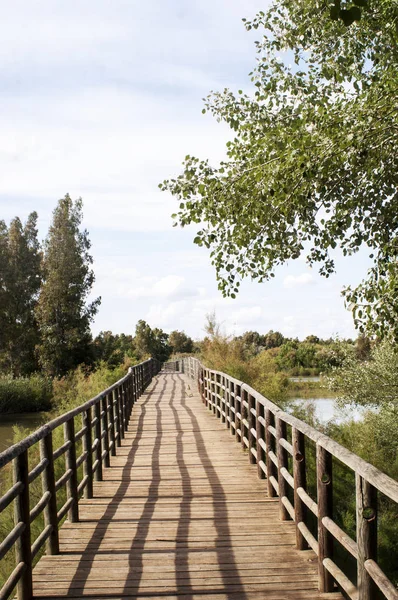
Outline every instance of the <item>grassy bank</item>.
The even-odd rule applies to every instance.
[[[40,375],[33,375],[30,377],[22,377],[18,378],[6,377],[0,377],[0,413],[16,413],[45,411],[50,410],[52,406],[53,388],[51,380]]]

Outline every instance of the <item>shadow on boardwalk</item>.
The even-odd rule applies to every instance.
[[[192,582],[190,567],[196,554],[209,552],[215,555],[217,563],[210,567],[219,571],[223,587],[229,587],[233,576],[234,597],[245,600],[246,596],[234,558],[227,517],[226,495],[221,482],[212,464],[196,416],[187,403],[187,391],[184,379],[178,375],[171,375],[172,387],[166,392],[168,375],[160,375],[146,395],[133,410],[140,411],[138,421],[134,425],[136,436],[126,457],[126,461],[121,473],[120,483],[102,517],[98,521],[84,551],[81,556],[67,592],[69,596],[90,595],[89,589],[84,590],[96,557],[108,551],[101,550],[101,545],[111,524],[119,521],[116,514],[124,499],[131,496],[131,481],[138,453],[145,429],[145,418],[150,416],[150,408],[155,409],[155,425],[153,431],[154,438],[151,455],[146,456],[151,475],[147,498],[143,504],[136,530],[128,550],[116,550],[111,553],[128,555],[128,571],[125,580],[119,582],[122,589],[122,595],[136,597],[143,596],[184,595],[184,600],[190,600],[197,594],[212,594],[212,588],[197,583],[198,576],[205,578],[205,571],[195,572],[196,582]],[[168,499],[167,492],[162,494],[160,488],[162,480],[161,453],[164,430],[162,424],[162,408],[167,406],[173,417],[176,435],[175,442],[175,454],[179,477],[175,481],[177,486],[181,484],[181,497],[172,496],[179,505],[179,516],[174,544],[175,585],[168,584],[163,592],[150,591],[142,586],[145,557],[151,554],[170,555],[171,549],[152,548],[145,543],[151,539],[150,530],[157,507],[163,508],[158,501]],[[196,499],[189,466],[184,458],[184,439],[193,446],[205,473],[205,480],[210,489],[215,540],[202,547],[189,540],[190,526],[195,520],[192,516],[192,502]],[[232,548],[228,558],[228,571],[223,568],[226,546]],[[153,587],[160,588],[163,584],[154,572]],[[156,518],[157,524],[167,526],[170,518]],[[103,596],[111,596],[111,590],[104,588]],[[185,432],[183,426],[187,417],[190,425]],[[220,593],[219,584],[213,593]],[[145,452],[146,446],[141,446],[141,452]],[[115,591],[114,596],[121,596],[120,592]],[[122,518],[120,522],[126,522],[127,518]]]

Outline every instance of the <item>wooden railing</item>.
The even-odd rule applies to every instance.
[[[257,464],[258,476],[267,479],[268,494],[279,499],[281,521],[291,519],[295,522],[297,548],[302,550],[310,546],[318,557],[319,579],[320,592],[333,592],[335,580],[350,599],[357,600],[374,600],[382,595],[389,600],[398,600],[398,592],[377,563],[377,495],[381,494],[398,504],[398,483],[359,457],[304,422],[283,411],[248,385],[224,373],[208,369],[195,358],[186,358],[181,361],[181,370],[197,382],[203,402],[230,429],[231,433],[248,453],[250,463]],[[355,475],[356,539],[352,539],[333,519],[333,467],[335,463],[345,465]],[[333,559],[335,541],[355,559],[357,567],[356,583]],[[316,446],[316,458],[312,462],[313,473],[308,472],[311,466],[306,454],[309,444]],[[310,474],[316,481],[316,501],[311,497],[307,485],[307,479]],[[308,511],[314,515],[317,525],[312,534],[309,526]]]
[[[0,475],[7,477],[6,469],[13,466],[13,483],[0,499],[0,514],[14,501],[14,527],[0,544],[0,560],[15,547],[15,567],[0,591],[0,600],[7,600],[17,584],[19,600],[30,600],[33,594],[32,581],[32,567],[34,560],[45,544],[47,555],[59,554],[59,541],[58,532],[60,524],[67,514],[69,522],[77,522],[79,518],[79,498],[93,498],[93,480],[102,481],[103,469],[110,466],[111,456],[115,456],[127,429],[130,415],[133,406],[160,368],[160,363],[153,358],[131,368],[125,377],[84,404],[54,419],[21,441],[0,454]],[[45,526],[32,544],[31,535],[31,525],[43,513]],[[35,505],[31,506],[32,495],[31,487],[40,475],[42,482],[42,495]],[[40,446],[39,461],[33,467],[29,464],[28,453]],[[61,446],[53,448],[54,433],[59,439],[58,428],[63,427]],[[63,503],[58,507],[60,498]]]

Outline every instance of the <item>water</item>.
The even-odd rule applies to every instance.
[[[29,430],[29,433],[33,431],[43,424],[48,418],[46,412],[30,413],[8,414],[0,414],[0,453],[13,444],[13,426],[16,425],[21,426]]]
[[[310,398],[306,397],[293,397],[291,400],[291,406],[288,410],[290,413],[294,406],[302,405],[308,409],[314,408],[316,418],[323,423],[325,423],[333,419],[338,423],[353,419],[358,422],[362,417],[362,412],[360,408],[346,408],[343,410],[337,406],[335,398],[327,396],[320,391],[318,396],[313,391]]]

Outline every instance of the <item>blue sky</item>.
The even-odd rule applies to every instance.
[[[249,87],[248,74],[255,64],[254,42],[260,33],[248,34],[240,21],[265,8],[264,2],[253,0],[203,0],[199,3],[176,1],[90,0],[65,2],[57,0],[15,0],[3,6],[0,32],[2,43],[0,49],[0,217],[8,220],[17,215],[24,219],[33,209],[39,212],[41,236],[45,236],[56,201],[68,192],[74,198],[81,196],[84,202],[84,224],[90,232],[96,277],[94,295],[102,295],[102,305],[93,326],[94,333],[108,329],[118,332],[131,332],[140,317],[166,330],[184,329],[194,337],[202,337],[205,314],[215,310],[227,333],[239,333],[252,328],[261,332],[276,328],[287,335],[303,337],[309,334],[354,336],[351,314],[345,310],[340,292],[344,284],[356,283],[366,274],[367,262],[364,252],[344,261],[337,256],[338,274],[326,281],[300,259],[280,269],[270,284],[245,283],[237,300],[223,299],[218,291],[207,251],[192,244],[194,230],[172,228],[171,214],[175,212],[176,200],[156,188],[159,181],[178,174],[185,154],[207,157],[216,162],[223,157],[229,130],[202,112],[202,99],[210,90]]]

